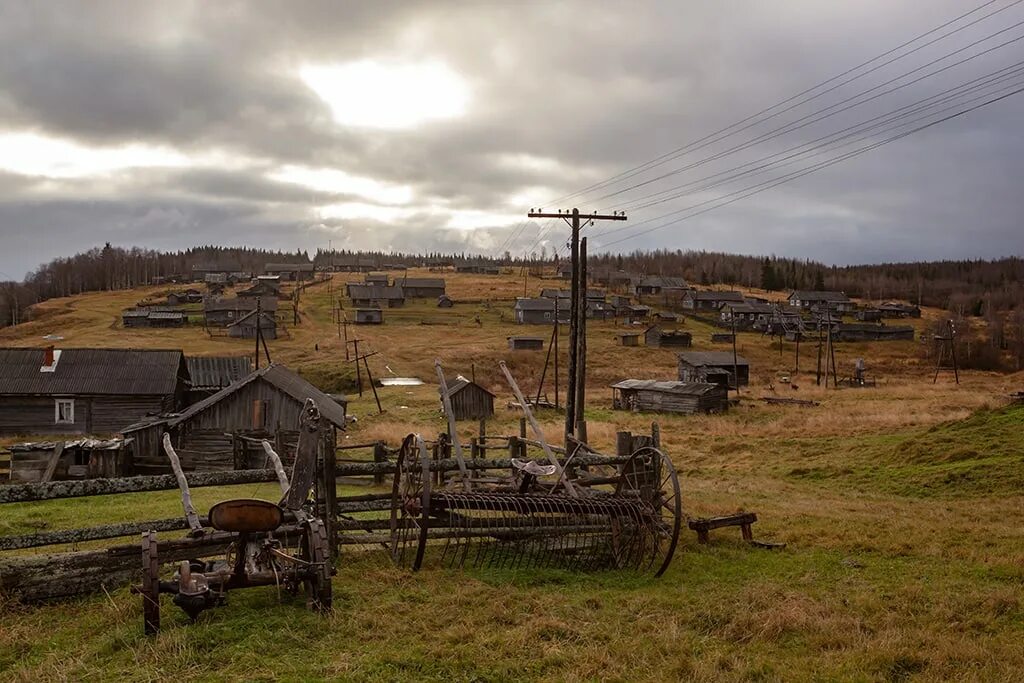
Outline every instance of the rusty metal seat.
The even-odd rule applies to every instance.
[[[211,508],[209,512],[210,525],[216,530],[243,533],[257,533],[274,531],[283,523],[284,513],[281,507],[274,503],[257,499],[233,499],[218,503]]]

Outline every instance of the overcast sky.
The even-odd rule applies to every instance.
[[[555,201],[706,137],[981,6],[981,2],[868,0],[854,2],[719,0],[703,2],[280,2],[54,3],[0,0],[0,277],[19,278],[44,261],[105,243],[173,250],[203,243],[277,248],[455,249],[486,253],[553,250],[565,241],[565,225],[523,222],[529,208],[628,211],[629,222],[589,227],[592,251],[661,247],[799,256],[835,264],[1023,254],[1024,94],[1015,95],[869,151],[866,147],[1013,91],[1024,84],[1024,4],[999,0],[892,54],[806,95],[669,157],[663,163],[578,196]],[[817,165],[817,172],[766,187]],[[823,163],[863,150],[840,164]]]

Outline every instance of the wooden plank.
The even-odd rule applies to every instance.
[[[40,480],[43,483],[51,481],[64,448],[64,441],[59,441],[55,446],[51,455],[48,460],[46,467]]]

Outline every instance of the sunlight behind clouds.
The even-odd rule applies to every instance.
[[[427,62],[416,64],[390,64],[365,60],[341,65],[306,65],[300,71],[300,76],[305,84],[330,106],[336,123],[345,126],[391,129],[409,129],[427,121],[459,118],[466,112],[470,97],[469,90],[464,80],[447,66],[437,62]]]

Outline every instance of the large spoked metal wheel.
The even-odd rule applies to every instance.
[[[140,592],[142,601],[144,624],[144,632],[147,636],[156,634],[160,628],[159,571],[158,551],[156,533],[152,531],[142,534],[141,546],[142,564],[142,579]]]
[[[325,526],[321,520],[313,519],[306,523],[305,533],[300,542],[300,559],[310,565],[306,567],[308,574],[303,582],[307,599],[307,606],[314,611],[329,611],[332,607],[333,591],[331,578],[332,574],[329,542]]]
[[[650,557],[646,563],[656,577],[661,576],[669,566],[677,546],[683,517],[681,496],[677,473],[670,459],[655,447],[644,447],[633,453],[623,467],[615,494],[637,498],[643,503],[643,513],[646,517],[643,552]]]
[[[400,567],[409,566],[414,572],[421,567],[425,550],[428,530],[431,484],[428,455],[424,441],[417,434],[410,434],[403,442],[397,457],[393,483],[390,530],[392,560]]]

